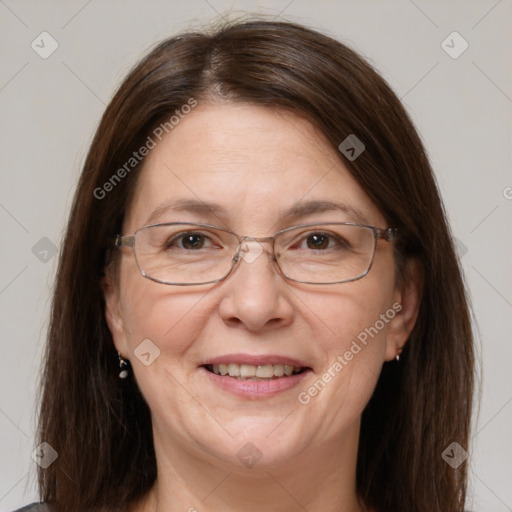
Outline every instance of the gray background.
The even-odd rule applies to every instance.
[[[469,451],[471,479],[468,508],[477,511],[512,511],[512,436],[512,371],[511,211],[512,207],[511,142],[512,80],[511,36],[512,6],[511,0],[433,1],[426,0],[311,2],[305,0],[251,1],[198,0],[188,1],[30,1],[0,0],[0,106],[1,110],[0,267],[1,354],[0,361],[0,512],[10,511],[35,498],[33,451],[37,378],[48,317],[50,292],[57,259],[51,255],[53,246],[59,246],[76,181],[97,123],[115,88],[132,64],[154,43],[185,28],[197,27],[222,15],[231,16],[249,12],[306,23],[345,42],[371,60],[404,102],[425,142],[442,191],[473,300],[482,364],[482,398]],[[455,30],[470,44],[467,50],[454,60],[440,44]],[[58,49],[45,60],[30,45],[45,30],[58,42]],[[460,41],[448,39],[452,52],[461,48]]]

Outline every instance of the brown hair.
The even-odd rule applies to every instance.
[[[40,499],[54,504],[58,512],[76,511],[98,506],[117,511],[145,494],[157,477],[150,413],[133,377],[120,382],[117,356],[104,315],[104,302],[100,283],[114,235],[118,233],[139,171],[133,169],[101,200],[96,193],[147,139],[154,128],[192,98],[200,102],[212,97],[292,110],[310,120],[335,148],[350,134],[355,134],[367,148],[356,160],[343,162],[394,228],[401,230],[397,250],[402,259],[415,258],[422,268],[424,283],[418,320],[399,362],[386,363],[373,396],[363,413],[357,469],[357,487],[363,501],[382,512],[462,512],[466,490],[466,464],[454,470],[440,457],[444,449],[454,441],[467,448],[472,401],[474,357],[468,305],[461,273],[434,177],[419,136],[396,95],[367,62],[340,42],[297,24],[254,20],[229,24],[212,33],[188,33],[163,41],[130,72],[104,113],[89,152],[77,188],[62,249],[54,294],[44,373],[38,440],[51,444],[60,455],[53,465],[39,471]]]

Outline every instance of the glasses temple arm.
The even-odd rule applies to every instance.
[[[116,235],[114,242],[114,245],[118,247],[129,247],[133,248],[134,246],[135,240],[135,236],[133,235],[121,236],[123,235]]]
[[[388,242],[390,242],[396,238],[398,234],[398,229],[396,228],[387,228],[383,229],[379,228],[376,228],[375,233],[375,234],[377,238],[381,238],[387,241]]]

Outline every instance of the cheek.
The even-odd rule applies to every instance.
[[[126,327],[128,343],[132,353],[131,361],[134,375],[140,389],[148,404],[153,416],[172,428],[178,438],[190,430],[189,421],[195,417],[199,423],[206,421],[190,397],[188,384],[197,367],[197,355],[196,340],[200,339],[202,330],[207,322],[210,312],[205,310],[203,301],[206,291],[186,292],[150,281],[141,276],[141,279],[133,279],[125,281],[123,312]],[[150,360],[148,365],[136,355],[150,351]],[[147,343],[148,338],[158,349],[153,360],[153,346]],[[170,410],[174,411],[172,415],[168,415]]]
[[[389,322],[392,317],[385,314],[391,309],[393,296],[392,273],[385,274],[375,271],[364,278],[353,282],[340,284],[335,287],[322,290],[314,294],[305,292],[301,299],[301,303],[305,306],[302,313],[307,323],[311,326],[316,326],[312,331],[318,334],[316,341],[320,349],[329,359],[326,363],[332,362],[333,354],[342,354],[352,346],[352,342],[356,341],[370,354],[379,355],[384,348],[387,328]],[[357,355],[363,354],[362,349]]]
[[[129,345],[133,353],[143,340],[150,339],[160,350],[162,356],[168,356],[172,358],[183,356],[191,346],[199,334],[208,317],[207,313],[201,306],[201,302],[207,292],[185,291],[153,282],[132,271],[124,277],[122,292],[122,305],[121,310]]]
[[[327,418],[324,435],[329,435],[328,425],[346,425],[358,418],[373,393],[385,358],[386,344],[386,335],[389,323],[396,314],[392,307],[394,274],[387,265],[384,270],[377,265],[364,279],[340,285],[337,290],[325,291],[316,295],[316,299],[308,303],[304,296],[304,303],[310,306],[314,303],[317,314],[309,314],[308,323],[316,325],[325,335],[315,338],[316,349],[322,354],[322,364],[315,374],[313,381],[308,382],[308,387],[300,390],[299,403],[321,417]]]
[[[348,392],[356,392],[355,396],[365,389],[363,395],[368,395],[368,389],[373,388],[384,360],[386,345],[386,335],[388,324],[382,319],[391,320],[386,314],[391,305],[388,298],[383,294],[378,294],[376,289],[372,294],[355,293],[355,288],[359,288],[359,284],[353,283],[350,291],[334,300],[327,301],[322,308],[323,316],[325,323],[329,323],[330,335],[318,340],[323,354],[323,366],[321,378],[326,372],[325,380],[334,383],[333,390],[337,389],[345,397]],[[365,282],[364,287],[369,286]]]

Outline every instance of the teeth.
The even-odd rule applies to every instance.
[[[236,364],[229,364],[228,367],[228,371],[229,375],[233,377],[237,377],[240,376],[240,365]]]
[[[255,366],[242,364],[243,365],[239,365],[240,371],[239,375],[242,377],[255,377],[256,375],[256,368]]]
[[[261,378],[270,378],[274,376],[274,372],[273,365],[262,365],[257,367],[256,372],[256,377]]]
[[[304,368],[291,365],[274,364],[262,365],[257,366],[253,365],[232,363],[228,364],[209,365],[209,369],[218,375],[234,377],[240,380],[249,380],[270,379],[293,375],[301,372]]]
[[[278,364],[279,365],[274,365],[274,375],[278,377],[282,377],[284,374],[284,365]]]

